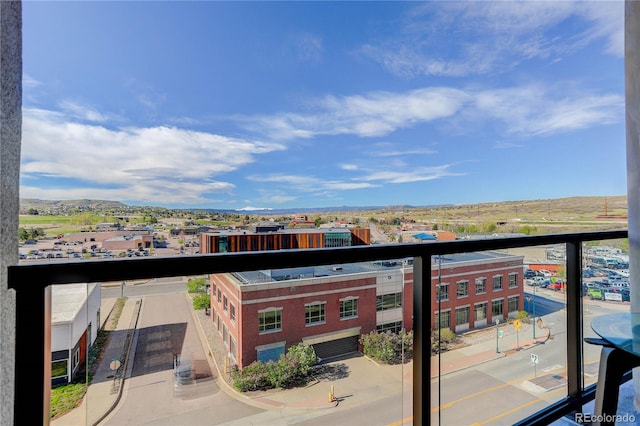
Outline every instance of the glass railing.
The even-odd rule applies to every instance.
[[[592,335],[589,324],[594,316],[628,309],[625,293],[603,285],[602,301],[593,282],[615,279],[596,266],[590,243],[627,238],[626,230],[585,233],[343,248],[98,260],[93,259],[20,264],[9,268],[9,287],[16,290],[16,351],[15,424],[32,424],[50,418],[52,383],[75,381],[87,386],[85,401],[75,412],[80,424],[169,421],[198,424],[197,415],[213,415],[230,424],[240,421],[231,414],[239,410],[257,422],[270,422],[269,406],[294,410],[340,404],[345,412],[321,420],[340,422],[340,416],[375,416],[372,424],[546,424],[582,409],[594,397],[599,348],[583,344],[583,338]],[[269,394],[254,393],[261,387],[237,374],[254,361],[276,360],[290,348],[293,338],[315,347],[320,362],[313,368],[312,381],[296,392]],[[402,340],[401,356],[380,362],[370,357],[340,357],[336,354],[363,352],[364,335],[372,331],[413,331],[413,342]],[[521,248],[535,248],[545,253],[543,264],[554,265],[550,275],[534,282],[524,272],[533,266]],[[212,303],[208,309],[197,309],[188,280],[205,277]],[[54,315],[62,296],[85,301],[86,310]],[[222,400],[221,385],[233,392],[242,389],[252,403],[235,407],[239,400]],[[82,332],[65,330],[74,315],[83,319]],[[65,332],[71,333],[62,347],[56,346]],[[316,424],[318,414],[304,418],[310,424]],[[93,365],[100,349],[100,367]],[[385,410],[362,409],[369,404]],[[377,365],[373,375],[366,365]],[[335,415],[323,410],[322,416]]]

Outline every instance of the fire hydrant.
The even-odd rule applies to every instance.
[[[335,401],[334,392],[334,387],[332,384],[331,387],[330,391],[328,395],[328,400],[329,402],[333,402]]]

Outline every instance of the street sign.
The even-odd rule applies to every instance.
[[[502,338],[504,334],[503,330],[499,330],[498,333],[498,337]]]
[[[531,362],[534,364],[538,364],[539,360],[539,358],[537,354],[532,353],[530,354]]]
[[[520,321],[516,319],[513,323],[516,330],[517,331],[519,331],[521,327],[521,325],[522,325]]]
[[[112,371],[116,371],[120,366],[121,364],[120,360],[118,358],[114,358],[110,363],[110,368]]]

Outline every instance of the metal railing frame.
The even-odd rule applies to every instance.
[[[589,232],[469,240],[444,241],[335,248],[231,253],[131,259],[87,260],[44,263],[22,263],[8,268],[8,287],[16,292],[16,328],[14,425],[48,423],[49,413],[45,413],[45,385],[45,368],[50,368],[45,361],[45,317],[50,311],[49,286],[74,283],[106,282],[282,268],[349,263],[408,258],[414,258],[414,293],[413,297],[414,325],[413,424],[430,424],[430,331],[431,289],[426,289],[422,283],[431,283],[432,256],[547,245],[566,244],[567,296],[567,370],[568,390],[566,399],[551,405],[518,423],[524,425],[544,425],[570,413],[582,410],[583,404],[594,398],[596,385],[583,389],[582,314],[581,280],[582,242],[627,238],[627,230]]]

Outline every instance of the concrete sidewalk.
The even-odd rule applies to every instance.
[[[210,365],[219,386],[225,393],[245,403],[266,410],[249,419],[244,418],[228,425],[269,424],[282,420],[282,416],[294,414],[301,410],[331,409],[343,401],[355,404],[366,403],[400,392],[410,395],[413,391],[413,361],[398,365],[381,365],[363,356],[353,356],[334,360],[318,369],[314,378],[307,386],[292,389],[242,393],[232,386],[230,373],[225,371],[224,359],[227,352],[211,319],[202,311],[191,311]],[[104,351],[99,365],[80,407],[55,420],[50,423],[57,426],[95,425],[100,424],[119,402],[127,372],[127,360],[141,305],[142,299],[128,298],[125,303],[117,325]],[[495,331],[491,328],[470,335],[468,346],[446,352],[431,358],[431,379],[535,347],[549,339],[548,330],[540,330],[542,335],[535,339],[522,339],[516,343],[513,333],[506,332],[505,338],[499,341],[499,351],[496,350]],[[101,311],[105,313],[103,324],[109,319],[107,313],[112,313],[116,298],[102,300]],[[403,415],[411,416],[410,397],[401,408]],[[529,335],[526,327],[519,336]],[[115,373],[111,367],[118,367]],[[329,395],[333,389],[333,398]]]
[[[496,344],[494,337],[484,337],[482,341],[459,349],[442,352],[439,356],[435,356],[431,357],[431,378],[436,378],[441,375],[445,375],[454,372],[520,352],[521,351],[528,350],[546,342],[550,338],[549,329],[541,330],[541,335],[534,339],[524,339],[514,342],[509,342],[505,348],[505,343],[500,341]],[[495,334],[493,330],[482,330],[487,335]]]

